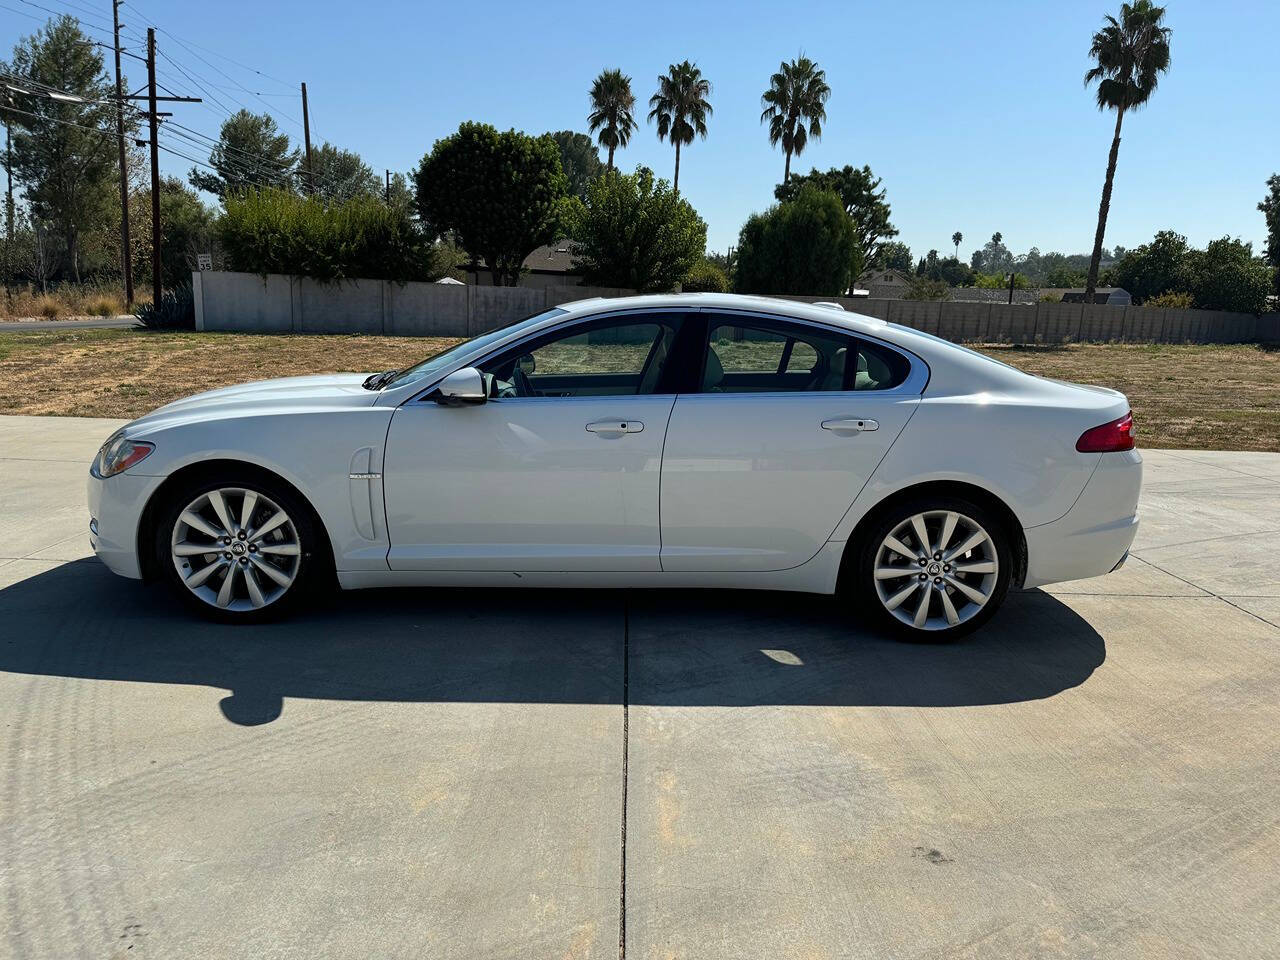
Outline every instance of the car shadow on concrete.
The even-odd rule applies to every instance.
[[[890,705],[940,707],[1016,702],[1049,697],[1084,682],[1105,659],[1105,642],[1093,627],[1059,600],[1037,590],[1014,595],[990,624],[970,637],[949,645],[906,644],[863,630],[856,615],[834,598],[751,591],[385,590],[340,594],[316,609],[280,623],[238,628],[211,624],[192,616],[163,588],[120,579],[92,559],[68,563],[0,590],[0,670],[22,674],[206,686],[230,691],[220,704],[226,719],[241,725],[268,723],[280,716],[284,698],[386,701],[623,703],[625,670],[628,703],[651,705]]]

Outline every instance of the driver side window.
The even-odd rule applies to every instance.
[[[661,384],[677,329],[673,316],[632,316],[596,321],[551,334],[485,362],[479,367],[486,379],[489,396],[497,398],[607,396],[654,394]]]

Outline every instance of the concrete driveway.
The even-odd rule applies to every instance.
[[[1137,556],[1116,576],[1017,595],[981,634],[950,647],[906,646],[866,634],[829,599],[753,594],[407,591],[349,595],[312,615],[281,625],[229,630],[188,619],[162,591],[115,578],[86,554],[85,465],[114,422],[0,417],[0,956],[23,958],[186,957],[619,957],[651,958],[1274,957],[1280,928],[1280,455],[1150,451]]]

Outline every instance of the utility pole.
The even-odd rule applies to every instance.
[[[308,194],[314,194],[314,173],[312,163],[312,152],[309,128],[309,118],[306,82],[301,82],[301,91],[304,131],[304,138],[306,155],[307,177],[308,185],[307,190]]]
[[[155,66],[155,29],[148,26],[147,35],[147,51],[150,157],[151,179],[153,300],[154,309],[160,309],[162,295],[161,258],[160,186],[157,131],[158,123]]]
[[[1013,298],[1016,273],[1011,270],[1009,277],[1009,289],[1008,302],[1011,306],[1013,302]]]
[[[14,229],[13,225],[14,209],[12,183],[12,160],[10,118],[6,114],[5,119],[6,143],[6,153],[5,166],[7,177],[6,216],[6,243],[4,263],[5,271],[5,286],[7,295],[11,294],[13,237]]]
[[[389,168],[384,171],[386,178],[385,197],[385,202],[389,207],[390,203],[390,197],[391,181]]]
[[[121,202],[122,212],[122,263],[127,309],[131,311],[133,304],[133,287],[128,199],[128,179],[125,142],[124,109],[125,104],[121,73],[119,6],[122,0],[113,0],[113,12],[115,77],[117,105],[117,123]]]

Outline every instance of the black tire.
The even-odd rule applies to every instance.
[[[316,588],[332,581],[332,561],[327,542],[310,505],[287,485],[268,474],[249,468],[238,470],[233,468],[208,474],[170,490],[158,511],[153,544],[155,567],[182,603],[190,610],[215,622],[237,624],[269,622],[288,615],[304,600],[316,596]],[[296,537],[297,566],[290,584],[263,606],[251,609],[224,609],[200,597],[187,586],[177,567],[172,551],[176,527],[185,508],[202,496],[214,491],[229,489],[249,491],[285,511]],[[255,583],[270,584],[267,578],[256,574]]]
[[[1005,520],[981,505],[963,497],[924,495],[898,501],[878,511],[858,542],[849,546],[855,552],[846,568],[842,590],[853,602],[853,610],[859,622],[869,622],[883,633],[914,642],[935,643],[949,642],[980,628],[994,615],[1005,599],[1017,561],[1013,546],[1015,539]],[[929,619],[929,628],[922,628],[906,622],[888,609],[877,588],[875,573],[878,556],[887,537],[918,514],[955,513],[976,523],[986,532],[994,552],[997,569],[989,579],[976,574],[953,574],[975,589],[985,585],[989,591],[985,603],[973,610],[959,623],[947,627],[941,596],[931,597],[926,612],[936,611]],[[953,610],[961,614],[973,604],[944,579],[940,584],[930,578],[927,566],[914,576],[924,575],[922,586],[946,593]],[[895,584],[905,591],[913,581],[905,576],[899,580],[880,581],[883,584]],[[925,529],[932,541],[941,536],[941,531],[935,527]],[[909,607],[919,593],[910,593],[899,609]],[[899,541],[914,549],[918,547],[916,539]],[[954,548],[959,542],[954,535],[947,543]],[[904,569],[918,570],[903,559]],[[976,558],[978,562],[988,561],[986,555]],[[955,558],[963,562],[970,554]]]

